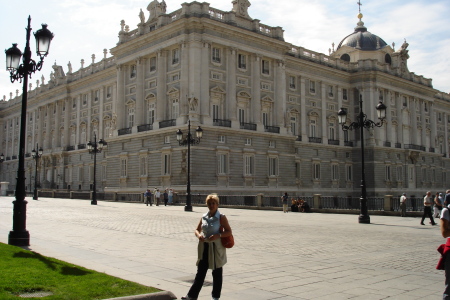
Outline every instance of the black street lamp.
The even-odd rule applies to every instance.
[[[100,139],[97,144],[96,135],[94,132],[94,143],[89,142],[88,141],[87,146],[89,153],[94,155],[94,164],[93,185],[93,193],[91,203],[91,205],[97,205],[96,184],[96,154],[102,152],[103,147],[107,145],[107,143],[102,139]]]
[[[32,157],[35,161],[35,180],[33,196],[33,200],[38,200],[38,189],[37,191],[38,185],[37,183],[38,179],[38,172],[37,174],[38,168],[38,162],[40,158],[41,158],[43,153],[43,149],[38,147],[38,144],[36,145],[37,153],[35,149],[32,150],[31,155]]]
[[[31,26],[31,18],[29,15],[28,20],[28,25],[26,29],[26,44],[22,59],[24,63],[20,64],[22,53],[17,47],[17,44],[5,51],[6,55],[6,67],[10,74],[10,79],[12,83],[15,81],[23,81],[21,120],[19,143],[19,150],[17,180],[15,195],[16,199],[13,203],[13,228],[9,234],[8,243],[17,246],[28,246],[30,237],[29,233],[26,229],[26,209],[27,201],[25,201],[26,190],[25,192],[26,183],[24,163],[25,161],[25,147],[26,127],[27,99],[28,79],[34,73],[42,69],[44,57],[48,56],[48,52],[53,35],[47,28],[46,24],[41,25],[43,27],[34,33],[36,40],[36,53],[40,56],[40,61],[36,63],[31,57],[30,40]]]
[[[344,131],[356,129],[360,129],[361,155],[361,189],[360,206],[360,210],[359,223],[363,223],[370,224],[370,216],[368,215],[367,200],[366,186],[365,177],[365,169],[364,146],[364,128],[368,129],[376,127],[381,127],[384,123],[386,116],[386,106],[380,101],[376,108],[378,116],[380,122],[376,123],[368,118],[367,120],[367,115],[363,113],[362,106],[362,95],[360,95],[359,104],[359,114],[357,117],[357,121],[350,124],[346,126],[347,116],[347,111],[343,108],[339,109],[338,115],[339,123]]]
[[[180,146],[186,146],[187,144],[188,150],[187,175],[187,195],[186,200],[185,211],[192,211],[191,198],[190,175],[190,146],[195,144],[199,144],[202,137],[203,131],[200,126],[197,127],[196,132],[196,138],[193,138],[190,129],[190,119],[188,122],[188,133],[186,137],[184,137],[182,132],[179,128],[176,133],[178,142]]]
[[[0,162],[1,164],[4,160],[4,156],[3,152],[0,156]]]

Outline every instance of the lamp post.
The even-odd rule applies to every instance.
[[[3,152],[0,156],[0,162],[1,164],[4,160],[4,156]]]
[[[369,128],[380,127],[384,124],[384,121],[386,117],[386,106],[380,101],[376,108],[378,116],[380,122],[376,123],[368,118],[367,120],[367,115],[363,113],[362,106],[362,95],[360,95],[359,102],[359,114],[356,121],[346,126],[347,116],[347,111],[343,108],[339,109],[338,116],[339,123],[344,131],[351,130],[356,129],[354,130],[360,129],[361,155],[361,189],[360,206],[360,210],[359,223],[363,223],[370,224],[370,218],[368,214],[367,202],[367,198],[365,176],[365,168],[364,145],[364,128],[369,129]]]
[[[38,174],[37,172],[38,168],[38,162],[40,158],[41,158],[43,153],[43,149],[38,147],[38,144],[36,144],[36,149],[38,149],[37,151],[34,149],[32,150],[31,155],[34,160],[35,160],[35,177],[34,175],[35,180],[33,196],[33,200],[38,200],[38,189],[37,191],[38,185],[37,186]]]
[[[176,133],[178,142],[180,146],[186,146],[187,144],[188,150],[187,175],[187,195],[186,200],[185,211],[192,211],[191,198],[190,175],[190,146],[195,144],[199,144],[202,137],[203,131],[200,126],[197,127],[196,132],[196,138],[193,138],[190,129],[190,120],[188,120],[188,133],[186,137],[183,137],[183,133],[179,128]]]
[[[29,246],[29,233],[26,229],[26,214],[25,187],[26,183],[24,163],[25,159],[25,148],[27,100],[28,77],[37,71],[40,71],[43,65],[44,57],[48,56],[48,52],[53,35],[47,28],[46,24],[41,25],[43,27],[34,33],[36,40],[36,53],[40,56],[40,61],[36,63],[31,57],[30,40],[31,26],[31,18],[29,15],[28,20],[28,25],[26,29],[26,41],[25,50],[23,54],[23,64],[19,64],[23,53],[17,48],[17,44],[5,51],[6,55],[6,65],[7,69],[10,73],[10,79],[12,83],[15,81],[23,81],[21,120],[19,144],[19,158],[17,176],[16,192],[15,193],[16,199],[13,203],[13,228],[9,235],[8,243],[12,245],[21,246]]]
[[[91,205],[97,205],[96,184],[96,154],[102,152],[103,147],[107,145],[107,143],[102,139],[100,139],[97,144],[96,135],[94,132],[94,142],[88,141],[87,146],[89,153],[94,155],[94,160],[93,189],[93,193],[91,203]]]

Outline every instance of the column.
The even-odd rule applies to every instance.
[[[448,125],[449,124],[448,119],[449,121],[449,114],[445,114],[445,113],[443,114],[444,120],[444,151],[447,158],[450,157],[449,148],[449,131],[450,129]]]
[[[157,78],[157,85],[156,114],[156,118],[154,126],[154,130],[155,129],[159,128],[159,122],[165,120],[164,116],[166,109],[166,101],[167,97],[166,92],[167,79],[166,81],[167,73],[167,63],[168,51],[164,50],[160,50],[162,51],[158,51],[157,72],[158,73]]]
[[[274,95],[275,95],[273,111],[273,115],[274,119],[273,124],[280,127],[280,132],[283,131],[286,133],[286,126],[289,124],[285,124],[285,119],[284,117],[287,112],[286,103],[286,81],[285,62],[281,60],[277,61],[275,76],[275,90]]]
[[[304,77],[300,77],[300,110],[301,108],[300,116],[301,132],[300,134],[302,138],[302,141],[308,141],[307,132],[307,122],[306,101],[306,81]]]
[[[99,97],[100,97],[99,102],[99,115],[98,113],[99,125],[98,134],[100,138],[106,138],[108,137],[104,136],[104,120],[103,122],[104,114],[104,105],[105,93],[105,89],[108,88],[104,86],[100,88]]]
[[[132,130],[133,132],[137,132],[137,126],[145,124],[145,115],[146,111],[145,107],[144,90],[145,68],[144,70],[145,63],[145,59],[141,57],[136,59],[137,72],[136,77],[136,104],[135,108],[136,110],[135,114],[136,118],[135,123]]]
[[[201,63],[199,67],[198,63],[195,67],[199,69],[200,73],[199,92],[199,108],[198,112],[202,117],[211,115],[209,109],[210,97],[209,78],[210,74],[209,69],[209,61],[210,57],[209,52],[209,48],[207,43],[203,43],[199,45],[201,53],[200,54]],[[204,118],[200,118],[203,120],[204,122]],[[198,51],[197,49],[194,51]]]
[[[124,128],[124,123],[126,118],[125,115],[125,88],[124,75],[125,69],[126,69],[124,65],[117,65],[117,97],[114,99],[117,104],[116,108],[114,112],[115,112],[117,116],[116,125],[116,130],[120,130],[120,129]],[[78,135],[77,133],[77,137],[78,139]]]
[[[410,132],[409,130],[410,136],[411,144],[418,145],[418,139],[417,134],[412,134],[413,128],[416,128],[417,122],[416,102],[416,100],[414,97],[410,102],[411,119],[410,126]]]
[[[431,128],[430,143],[431,143],[430,147],[435,148],[436,153],[439,151],[436,151],[436,139],[435,139],[437,136],[437,121],[436,114],[434,110],[434,104],[430,102],[429,101],[430,120],[431,124]],[[444,124],[447,125],[447,121],[448,120],[444,119]],[[447,130],[445,130],[445,133],[447,133]],[[445,144],[448,144],[445,142],[444,140]]]
[[[391,147],[395,147],[394,142],[396,141],[392,141],[392,129],[393,131],[392,124],[392,113],[389,108],[393,107],[390,105],[392,100],[391,101],[392,93],[388,91],[385,94],[386,100],[384,104],[385,104],[387,108],[386,113],[386,118],[387,124],[384,124],[383,127],[386,133],[386,141],[391,143]]]
[[[250,123],[254,123],[256,124],[260,123],[261,117],[261,59],[261,55],[253,55],[254,60],[252,64],[252,85],[251,83],[252,91],[252,96],[250,106],[250,111],[248,111],[248,117],[246,121]],[[260,126],[259,126],[262,132],[265,129]]]
[[[324,144],[328,144],[327,129],[327,114],[326,116],[327,108],[327,92],[326,87],[327,85],[322,81],[321,83],[320,81],[321,89],[321,103],[322,101],[321,110],[321,131],[322,143]]]
[[[223,105],[224,109],[224,119],[229,119],[233,121],[237,121],[237,101],[236,96],[237,92],[236,87],[236,80],[237,82],[236,73],[237,64],[236,60],[237,52],[234,48],[227,50],[227,60],[228,64],[227,67],[228,73],[227,71],[226,94],[226,98]]]
[[[393,142],[395,143],[399,143],[401,145],[403,144],[404,146],[403,135],[403,115],[402,108],[403,104],[402,101],[402,97],[400,94],[394,93],[393,96],[395,99],[397,115],[397,140]]]
[[[80,143],[80,115],[81,99],[82,95],[78,95],[76,98],[76,117],[77,115],[76,122],[76,131],[75,142],[76,148],[74,149],[77,149],[77,147]]]
[[[56,133],[55,139],[55,143],[54,147],[58,147],[58,148],[62,146],[61,143],[61,115],[62,111],[61,107],[63,106],[63,102],[61,102],[65,100],[57,100],[59,101],[55,101],[55,107],[54,109],[56,110],[55,119],[55,135]]]
[[[71,98],[67,98],[63,101],[65,101],[64,121],[64,144],[61,146],[64,147],[66,150],[70,143],[70,109],[69,109],[71,106]]]
[[[426,127],[427,127],[425,112],[425,105],[423,100],[421,100],[417,99],[419,106],[421,118],[422,130],[420,145],[424,146],[428,152],[431,144],[429,145],[426,143],[427,139],[426,137],[427,137],[426,133],[427,133]],[[431,140],[434,139],[434,136],[430,136],[430,144],[431,142]]]

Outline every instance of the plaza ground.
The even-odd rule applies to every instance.
[[[345,214],[297,213],[284,214],[280,211],[219,208],[228,218],[234,234],[236,246],[228,251],[228,263],[224,268],[224,285],[221,299],[237,300],[260,299],[365,299],[441,299],[444,286],[444,272],[435,269],[439,256],[435,248],[446,241],[440,236],[439,226],[420,226],[420,218],[384,216],[371,216],[371,224],[357,224],[358,216]],[[202,214],[207,211],[206,207],[194,207],[194,212],[185,212],[182,206],[146,206],[140,203],[98,202],[97,206],[91,205],[90,201],[40,197],[37,202],[27,196],[27,229],[30,234],[30,250],[115,276],[172,292],[179,298],[187,293],[195,274],[196,248],[197,242],[193,232]],[[0,242],[7,243],[9,232],[12,228],[12,197],[0,197]],[[211,299],[211,276],[209,271],[206,284],[200,295],[201,300]]]

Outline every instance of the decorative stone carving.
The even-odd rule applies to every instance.
[[[198,99],[194,97],[190,97],[192,98],[188,98],[189,107],[189,111],[192,112],[197,112],[198,104]]]
[[[233,7],[232,11],[236,13],[236,17],[237,16],[245,18],[250,19],[252,18],[248,15],[248,7],[252,6],[248,0],[234,0],[233,2],[232,0]]]

